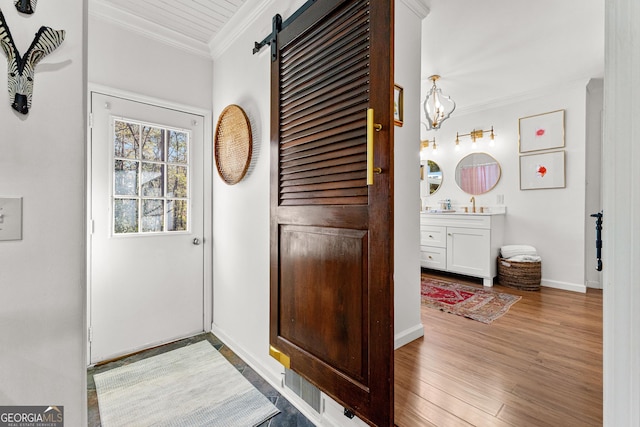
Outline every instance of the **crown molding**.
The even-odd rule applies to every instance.
[[[171,30],[113,6],[103,0],[89,0],[88,14],[101,20],[115,24],[146,37],[209,59],[218,59],[233,43],[238,38],[260,18],[264,12],[273,6],[277,0],[247,0],[216,35],[207,43],[201,42],[192,38]],[[401,0],[407,7],[421,19],[425,18],[430,11],[424,0]]]
[[[430,10],[425,1],[426,0],[401,0],[404,4],[422,20],[426,18],[430,14]]]
[[[574,78],[566,81],[562,83],[558,83],[544,87],[509,95],[479,103],[474,104],[460,108],[456,108],[456,115],[459,116],[476,113],[487,110],[511,105],[547,96],[552,95],[568,88],[579,87],[584,87],[586,92],[590,78]]]
[[[88,11],[90,15],[98,19],[118,25],[133,32],[140,34],[146,37],[209,59],[211,58],[208,45],[204,43],[154,23],[130,13],[121,10],[109,4],[103,0],[89,0],[89,4]]]
[[[215,60],[221,56],[240,36],[246,33],[247,28],[250,28],[277,0],[247,0],[216,35],[214,38],[209,41],[208,45],[211,57]],[[252,46],[247,46],[248,50]]]
[[[208,44],[210,49],[211,55],[214,60],[224,53],[233,43],[237,38],[244,34],[246,29],[251,27],[263,14],[267,10],[272,7],[276,0],[247,0],[218,33]],[[424,0],[401,0],[405,5],[421,19],[426,18],[430,11]]]

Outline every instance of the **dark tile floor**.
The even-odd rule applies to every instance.
[[[121,366],[127,365],[143,359],[167,352],[190,344],[205,340],[209,341],[238,371],[279,409],[280,413],[263,423],[258,427],[313,427],[314,425],[275,389],[223,343],[211,333],[204,333],[199,335],[162,346],[147,350],[91,368],[87,369],[88,427],[100,427],[101,425],[97,395],[93,375]]]

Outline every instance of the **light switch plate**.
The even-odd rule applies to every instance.
[[[0,241],[13,240],[22,240],[22,197],[0,197]]]

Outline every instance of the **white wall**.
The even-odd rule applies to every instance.
[[[403,1],[395,1],[395,83],[403,87],[404,101],[404,118],[402,127],[395,126],[394,143],[394,237],[395,241],[394,256],[395,347],[397,348],[425,334],[420,317],[420,236],[419,232],[420,178],[419,138],[420,134],[420,77],[421,21],[425,18],[425,14],[410,10]]]
[[[583,292],[585,291],[585,149],[586,129],[585,118],[587,81],[580,81],[553,88],[538,98],[515,100],[499,105],[489,105],[478,111],[452,115],[438,131],[423,132],[422,137],[431,139],[435,136],[438,148],[435,156],[429,148],[429,159],[436,161],[443,170],[443,185],[434,195],[423,198],[425,205],[437,209],[439,200],[450,198],[454,207],[470,206],[470,196],[459,189],[455,182],[454,174],[457,162],[472,151],[470,137],[460,138],[460,152],[454,151],[456,133],[465,134],[474,129],[488,129],[493,125],[496,134],[495,147],[488,147],[489,137],[478,140],[477,151],[488,152],[501,164],[502,174],[498,185],[490,192],[475,197],[477,206],[497,206],[498,196],[503,195],[506,208],[504,244],[523,244],[535,246],[542,259],[542,285]],[[565,109],[566,189],[520,190],[519,183],[518,118],[552,111]]]
[[[230,187],[222,181],[216,172],[213,178],[213,233],[214,237],[213,260],[214,264],[213,285],[213,331],[248,362],[263,369],[262,374],[273,382],[279,382],[281,366],[268,355],[269,345],[269,271],[270,151],[269,147],[270,93],[270,50],[268,45],[257,55],[252,54],[253,42],[262,40],[271,30],[271,19],[277,12],[286,18],[295,10],[295,6],[284,0],[269,5],[254,22],[241,26],[247,29],[219,56],[214,58],[213,73],[213,117],[216,122],[220,113],[228,104],[237,104],[243,108],[251,121],[253,136],[253,156],[249,172],[242,181]]]
[[[602,273],[597,271],[595,218],[589,216],[602,210],[602,195],[601,191],[602,171],[602,126],[603,104],[603,92],[604,80],[600,78],[591,80],[587,86],[586,125],[586,161],[585,170],[586,174],[585,181],[586,188],[585,223],[585,282],[588,287],[602,288],[601,279]]]
[[[212,60],[160,42],[141,35],[113,22],[94,15],[89,15],[88,54],[88,79],[90,83],[130,92],[207,110],[211,110],[212,82],[211,76]]]
[[[19,115],[10,108],[6,85],[5,55],[0,55],[0,127],[2,133],[0,140],[0,196],[23,196],[23,240],[0,242],[0,405],[63,405],[66,425],[77,426],[86,424],[85,341],[84,218],[85,112],[84,34],[85,2],[80,0],[59,0],[54,2],[39,2],[35,14],[28,17],[18,14],[12,2],[3,2],[3,12],[20,52],[24,54],[41,24],[66,31],[66,38],[59,48],[44,59],[36,68],[32,109],[27,116]]]

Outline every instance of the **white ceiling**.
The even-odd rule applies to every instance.
[[[458,115],[468,109],[477,109],[481,105],[525,95],[580,80],[603,76],[604,62],[604,0],[410,0],[425,3],[431,11],[423,22],[422,39],[422,59],[423,95],[431,84],[427,77],[433,74],[442,75],[438,86],[456,101]],[[133,20],[129,27],[164,33],[163,38],[177,38],[182,46],[192,45],[200,54],[208,54],[211,42],[239,8],[247,1],[247,6],[266,3],[260,0],[90,0],[90,12],[100,14],[117,14],[116,20]]]
[[[422,58],[423,96],[431,85],[428,76],[435,74],[441,75],[438,86],[457,103],[457,110],[476,109],[480,106],[521,96],[528,96],[537,91],[558,88],[565,84],[594,77],[602,77],[604,72],[604,0],[426,0],[431,13],[423,20],[422,43]]]
[[[125,12],[149,21],[160,26],[174,31],[202,43],[206,44],[213,39],[246,0],[101,0],[101,2]]]

